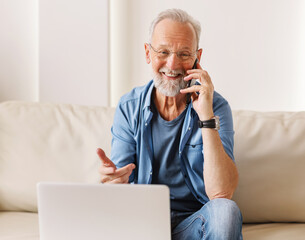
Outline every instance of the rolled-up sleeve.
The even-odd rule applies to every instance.
[[[130,122],[133,120],[131,115],[130,115],[126,104],[119,104],[117,108],[115,113],[113,125],[111,129],[112,134],[111,153],[111,159],[118,168],[123,167],[131,163],[136,163],[136,143],[134,137],[134,133],[133,124]],[[134,181],[134,171],[129,179],[129,183]]]
[[[225,151],[232,160],[235,161],[233,149],[234,149],[234,132],[233,125],[232,112],[230,107],[227,101],[223,101],[221,105],[216,109],[215,110],[214,114],[220,117],[220,127],[219,134]]]

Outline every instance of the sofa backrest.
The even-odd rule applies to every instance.
[[[55,104],[16,102],[5,102],[0,104],[0,210],[25,211],[37,211],[36,192],[36,183],[42,181],[56,181],[98,183],[100,179],[98,171],[100,161],[96,154],[96,148],[101,147],[110,155],[111,139],[111,127],[114,114],[114,108],[95,107]],[[239,185],[233,198],[239,206],[243,214],[244,222],[285,222],[290,221],[305,222],[305,193],[304,189],[305,175],[305,112],[275,112],[267,113],[247,111],[233,111],[235,134],[235,158],[239,173]]]
[[[239,185],[234,195],[234,199],[239,206],[243,214],[244,222],[305,222],[305,118],[305,112],[269,112],[233,111],[235,134],[235,154],[236,162],[239,172]]]
[[[0,210],[23,211],[37,211],[36,190],[36,183],[42,181],[56,181],[75,182],[98,183],[100,180],[98,169],[100,165],[100,161],[96,154],[97,147],[101,147],[105,150],[106,154],[110,154],[111,142],[111,128],[114,112],[114,108],[75,106],[77,105],[49,104],[21,102],[4,102],[0,104]]]

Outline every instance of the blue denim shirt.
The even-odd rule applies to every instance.
[[[111,130],[112,134],[112,140],[111,159],[118,168],[125,166],[130,163],[134,163],[136,167],[130,177],[128,182],[139,184],[151,184],[153,168],[152,170],[153,152],[151,126],[151,121],[153,114],[151,110],[152,92],[155,87],[152,80],[147,85],[135,88],[121,98],[115,113],[113,125]],[[204,160],[204,148],[202,140],[202,132],[197,123],[199,118],[191,103],[188,106],[182,129],[179,147],[179,155],[182,172],[185,178],[186,183],[197,200],[204,204],[209,200],[206,194],[203,176]],[[218,93],[214,92],[213,106],[214,114],[220,117],[220,127],[219,134],[226,153],[234,160],[233,152],[234,138],[232,115],[230,107],[227,101]]]

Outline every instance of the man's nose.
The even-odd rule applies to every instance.
[[[170,69],[175,69],[179,68],[179,67],[181,63],[180,59],[178,58],[176,53],[171,53],[169,57],[167,59],[166,66]]]

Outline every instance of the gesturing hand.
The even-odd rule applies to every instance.
[[[124,183],[128,183],[129,177],[136,165],[132,163],[125,166],[119,169],[117,169],[114,163],[106,156],[104,151],[100,148],[97,148],[97,153],[102,163],[99,169],[99,172],[101,176],[101,182],[104,183],[119,183],[123,184]]]

